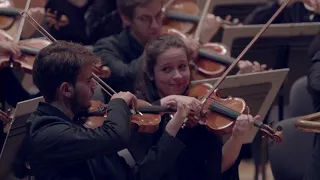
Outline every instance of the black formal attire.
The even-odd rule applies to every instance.
[[[184,146],[180,143],[174,143],[176,146],[170,144],[177,141],[170,136],[164,136],[161,144],[152,148],[144,159],[130,167],[122,157],[117,154],[118,151],[126,147],[131,135],[131,129],[130,125],[131,115],[130,111],[123,99],[112,99],[108,105],[108,117],[101,127],[94,129],[88,129],[68,117],[63,113],[52,105],[45,103],[40,103],[35,113],[33,113],[27,122],[28,130],[27,145],[27,159],[30,164],[33,175],[39,180],[53,179],[58,180],[107,180],[131,180],[135,179],[144,180],[148,180],[157,179],[166,169],[170,169],[177,156]]]

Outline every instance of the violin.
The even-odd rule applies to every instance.
[[[33,39],[23,40],[18,43],[20,46],[21,55],[18,57],[12,57],[9,55],[0,55],[0,69],[5,67],[16,68],[17,68],[23,71],[23,72],[31,74],[32,73],[32,69],[35,58],[35,57],[39,51],[40,50],[50,44],[50,42],[44,39],[35,38]]]
[[[137,108],[139,113],[132,112],[131,124],[133,128],[137,129],[139,132],[148,133],[153,133],[157,131],[159,127],[161,121],[161,117],[160,113],[171,112],[175,112],[177,109],[158,106],[153,106],[149,103],[145,101],[139,99],[137,104]],[[77,116],[79,120],[86,128],[94,129],[100,127],[106,119],[107,115],[107,105],[102,103],[101,101],[91,101],[91,107],[86,111]]]
[[[201,11],[196,3],[192,1],[188,1],[172,4],[174,2],[170,1],[164,6],[165,7],[161,10],[165,13],[165,17],[163,21],[163,28],[166,29],[175,29],[179,31],[184,34],[193,34],[197,26],[200,21],[200,16],[199,16]],[[238,25],[239,22],[235,21],[226,20],[222,20],[221,23],[223,25]]]
[[[220,77],[222,75],[229,65],[231,65],[235,60],[234,58],[227,56],[227,49],[224,44],[218,43],[205,43],[200,46],[198,53],[198,57],[192,62],[190,64],[192,68],[191,71],[193,79],[196,80],[212,78]],[[167,29],[164,33],[177,35],[178,36],[185,40],[187,39],[186,35],[185,35],[177,30],[173,29]]]
[[[205,126],[211,131],[219,135],[225,135],[231,133],[236,120],[241,114],[249,114],[249,108],[244,100],[240,98],[236,97],[232,97],[230,96],[226,98],[222,98],[218,90],[219,89],[215,89],[213,93],[204,101],[203,105],[203,109],[204,109],[201,113],[200,118],[204,123]],[[188,90],[187,95],[199,99],[203,99],[205,94],[209,93],[213,86],[207,83],[200,83],[194,86],[193,86]],[[280,142],[282,138],[282,135],[280,131],[275,131],[269,126],[259,121],[255,120],[253,125],[260,129],[259,130],[263,132],[263,134],[269,137],[276,142]],[[186,127],[192,128],[193,126],[186,123],[185,126]]]
[[[33,65],[35,58],[35,57],[41,49],[51,44],[52,43],[48,40],[43,38],[33,38],[29,39],[21,40],[17,43],[20,47],[21,55],[18,57],[12,57],[8,54],[4,54],[0,55],[0,70],[5,67],[15,68],[19,69],[24,72],[27,73],[31,74],[32,73]],[[111,72],[109,68],[105,66],[95,66],[94,70],[100,77],[107,78],[110,76]],[[7,41],[14,41],[14,39],[3,30],[0,29],[0,40]]]
[[[20,15],[20,11],[19,10],[15,8],[14,3],[10,0],[0,0],[0,29],[8,30],[9,29],[13,26],[17,19]]]
[[[23,8],[23,4],[26,3],[20,0],[0,0],[0,29],[7,30],[11,29],[15,23],[19,19],[21,15],[21,10],[19,9]],[[33,0],[31,4],[32,7],[44,7],[45,5],[45,1],[41,0]]]

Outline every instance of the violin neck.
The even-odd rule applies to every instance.
[[[174,11],[168,11],[167,14],[167,18],[173,20],[188,22],[193,23],[199,23],[200,19],[200,17],[195,15],[190,14],[182,12]]]
[[[239,116],[242,114],[238,112],[220,103],[216,101],[214,101],[209,105],[208,109],[213,112],[215,112],[222,115],[232,119],[232,120],[236,120],[238,116]]]
[[[209,111],[210,110],[213,112],[215,112],[232,119],[233,120],[235,120],[242,114],[238,112],[218,102],[214,101],[209,107]],[[255,120],[253,125],[259,128],[265,127],[264,126],[264,124],[260,121]]]
[[[39,53],[39,49],[25,46],[21,46],[20,49],[21,52],[29,55],[34,55],[34,56],[38,54]]]
[[[11,17],[16,18],[16,17],[21,15],[20,12],[21,11],[15,8],[0,8],[0,15],[3,16]]]
[[[200,48],[199,51],[199,56],[216,62],[223,64],[228,66],[232,64],[235,60],[234,58],[228,56],[224,56],[212,51],[207,50],[203,48]]]
[[[175,112],[178,110],[175,108],[173,108],[161,106],[151,106],[145,105],[147,106],[141,106],[137,107],[137,110],[142,113],[154,114],[158,114],[162,112]]]

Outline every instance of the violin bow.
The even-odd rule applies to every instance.
[[[204,7],[201,15],[200,20],[198,24],[194,35],[194,39],[197,41],[201,40],[200,39],[201,30],[202,30],[205,19],[206,16],[208,11],[211,4],[211,0],[206,0],[206,3]]]
[[[18,43],[21,37],[22,31],[25,21],[25,20],[26,19],[22,18],[21,19],[18,26],[17,35],[15,37],[14,42]],[[30,6],[31,2],[31,0],[27,0],[27,1],[25,5],[24,11],[27,12]],[[14,64],[14,61],[12,56],[10,56],[9,60],[10,68],[13,68]]]
[[[52,42],[56,42],[57,40],[48,32],[38,23],[26,12],[25,11],[21,13],[24,20],[26,18],[29,23],[34,27],[45,37],[50,41]],[[104,91],[109,95],[111,96],[117,92],[113,89],[100,78],[94,73],[92,71],[93,79],[96,83],[100,85],[103,90]],[[24,14],[29,18],[33,21],[29,21],[27,18],[23,16]]]

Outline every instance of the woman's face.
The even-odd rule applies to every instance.
[[[182,95],[188,86],[190,82],[190,72],[188,62],[187,54],[183,48],[170,48],[160,55],[157,60],[156,64],[154,68],[154,78],[157,89],[160,96],[163,97],[170,95]]]

